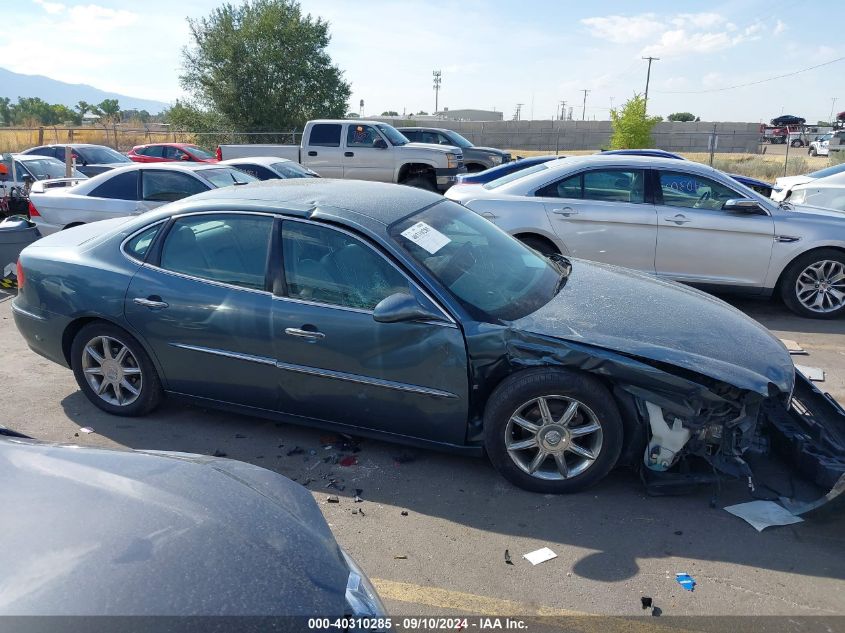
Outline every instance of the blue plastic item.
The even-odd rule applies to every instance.
[[[690,591],[694,591],[695,586],[696,582],[689,574],[685,573],[676,573],[676,580],[685,590]]]

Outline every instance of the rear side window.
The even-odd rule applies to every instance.
[[[151,244],[157,233],[164,223],[159,223],[141,232],[127,242],[125,248],[125,252],[132,257],[142,261],[144,260]]]
[[[335,147],[339,147],[341,138],[342,124],[316,124],[312,126],[308,144],[312,146]]]
[[[412,131],[401,129],[400,130],[401,133],[412,142],[418,142],[420,139],[420,131]]]
[[[640,170],[594,170],[583,173],[583,195],[584,199],[610,202],[643,203],[645,190],[644,183],[644,172]]]
[[[251,215],[204,214],[180,218],[175,221],[166,237],[162,248],[160,266],[164,269],[200,278],[257,290],[264,290],[270,240],[274,221],[271,217]]]
[[[142,181],[142,199],[147,201],[168,202],[177,200],[206,191],[210,188],[195,177],[176,171],[144,171]]]
[[[139,172],[134,170],[115,175],[104,182],[91,191],[88,195],[91,197],[130,200],[138,200],[138,178]]]
[[[536,196],[541,197],[563,198],[570,199],[583,199],[582,185],[583,185],[582,175],[579,174],[559,181],[556,181],[545,186],[536,192]]]

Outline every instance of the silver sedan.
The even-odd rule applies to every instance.
[[[446,194],[544,254],[557,253],[632,268],[720,292],[737,292],[767,296],[779,293],[788,307],[799,315],[815,318],[831,318],[845,314],[845,213],[771,201],[716,170],[697,163],[649,157],[594,155],[564,158],[532,167],[483,185],[455,186]]]

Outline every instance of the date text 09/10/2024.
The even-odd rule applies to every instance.
[[[454,618],[446,617],[406,617],[401,620],[395,620],[391,618],[310,618],[307,626],[311,630],[329,630],[333,629],[369,631],[435,631],[440,630],[463,631],[474,629],[479,630],[527,630],[529,624],[520,618],[498,617],[477,617],[473,618],[459,617]]]

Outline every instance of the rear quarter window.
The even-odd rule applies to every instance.
[[[164,224],[163,222],[146,229],[137,234],[126,243],[124,250],[129,256],[140,261],[144,261],[149,248],[158,232]]]

